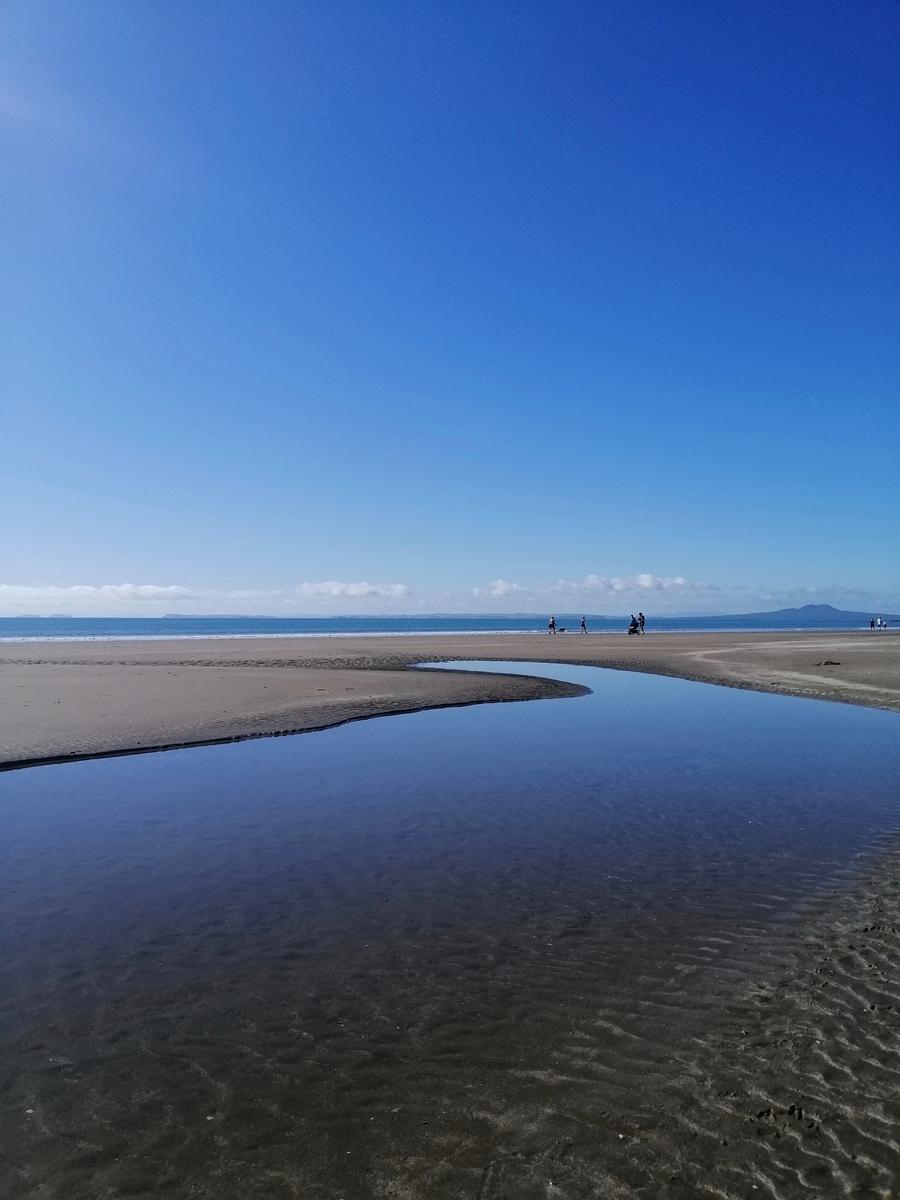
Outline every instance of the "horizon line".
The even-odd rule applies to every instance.
[[[296,613],[292,614],[211,612],[169,613],[158,614],[136,613],[79,614],[65,613],[23,613],[0,615],[2,620],[140,620],[166,621],[171,620],[264,620],[281,621],[304,620],[330,621],[353,620],[402,620],[419,621],[433,619],[489,618],[494,620],[509,619],[546,619],[547,611],[499,611],[471,610],[454,612],[436,610],[428,613],[393,613],[387,612],[365,613]],[[657,613],[655,619],[681,620],[703,618],[723,618],[749,616],[762,616],[813,609],[829,609],[837,614],[864,615],[868,609],[842,609],[827,603],[808,603],[804,605],[782,606],[778,608],[736,612],[711,611],[701,612],[669,612]],[[625,611],[610,613],[590,612],[586,610],[556,609],[561,616],[584,616],[591,619],[612,620],[623,619]]]

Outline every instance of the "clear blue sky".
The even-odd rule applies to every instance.
[[[447,3],[210,3],[7,0],[0,18],[0,313],[4,515],[0,537],[0,612],[562,610],[735,611],[808,599],[897,608],[900,589],[900,6],[891,0],[790,2]]]

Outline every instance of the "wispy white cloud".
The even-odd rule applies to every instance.
[[[487,596],[498,598],[516,594],[530,594],[528,589],[515,582],[500,579],[496,579],[484,587],[474,587],[471,593],[475,596]]]
[[[472,611],[474,595],[485,610],[504,612],[514,606],[524,610],[620,612],[639,606],[657,613],[712,612],[720,613],[756,611],[821,601],[845,608],[889,612],[900,612],[900,594],[893,592],[872,593],[839,586],[799,586],[791,589],[705,583],[680,576],[660,576],[644,573],[628,576],[602,576],[595,574],[531,586],[500,578],[475,589],[443,591],[421,590],[415,593],[406,584],[327,580],[283,588],[252,588],[232,589],[148,583],[84,584],[0,584],[0,615],[65,613],[86,616],[162,615],[166,612],[256,614],[295,616],[340,612],[371,613],[408,610],[460,612]]]
[[[319,582],[305,582],[294,588],[254,588],[230,589],[153,584],[122,583],[116,584],[0,584],[0,613],[34,612],[44,614],[57,611],[75,615],[144,613],[153,616],[169,610],[184,611],[186,603],[192,611],[279,613],[286,615],[315,611],[314,604],[341,599],[366,605],[369,600],[390,602],[410,598],[413,593],[407,585],[399,583],[346,582],[330,580]]]
[[[291,594],[282,589],[235,589],[237,590],[207,592],[206,595],[223,597],[233,601],[264,601],[281,599]]]
[[[370,597],[403,598],[412,595],[411,589],[405,584],[398,583],[380,584],[363,581],[355,582],[346,582],[330,580],[318,582],[303,582],[295,588],[297,595],[309,597]]]
[[[658,591],[675,592],[708,591],[715,590],[710,584],[699,581],[693,581],[681,576],[660,576],[650,573],[641,573],[633,575],[607,577],[591,573],[580,579],[558,579],[555,583],[548,585],[547,590],[564,593],[595,594],[616,594],[630,592],[654,592]]]
[[[180,585],[166,585],[123,583],[100,585],[24,585],[0,584],[0,603],[5,607],[10,605],[53,604],[96,602],[105,606],[111,603],[157,603],[161,601],[172,602],[195,598],[200,594]]]
[[[547,584],[545,588],[546,592],[593,594],[610,593],[614,590],[610,579],[591,573],[580,579],[570,579],[560,578],[553,582]]]
[[[628,595],[636,597],[649,593],[667,593],[673,600],[680,595],[691,594],[696,597],[704,593],[712,595],[722,590],[713,585],[701,581],[691,580],[682,575],[670,576],[645,572],[627,576],[605,575],[590,573],[578,578],[559,578],[555,580],[525,584],[500,578],[472,589],[472,595],[482,599],[500,601],[514,597],[552,604],[567,601],[579,604],[605,597],[615,599],[621,604]]]

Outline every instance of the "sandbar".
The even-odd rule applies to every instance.
[[[900,711],[900,632],[831,632],[647,634],[643,637],[605,634],[471,634],[459,635],[12,642],[0,643],[0,766],[6,767],[317,730],[366,717],[477,703],[575,697],[582,689],[547,678],[416,670],[419,663],[477,659],[498,661],[582,664],[684,678],[716,684]]]

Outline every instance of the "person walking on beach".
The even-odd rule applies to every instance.
[[[557,631],[556,626],[555,616],[550,616],[548,623],[548,635],[555,635]]]
[[[643,635],[645,631],[645,617],[643,613],[639,611],[638,618],[638,623],[641,635]]]
[[[587,629],[585,616],[583,615],[581,619],[580,632],[583,634],[587,634],[588,630]]]
[[[875,630],[876,625],[875,623],[875,619],[871,617],[870,622],[870,628],[871,630]]]

